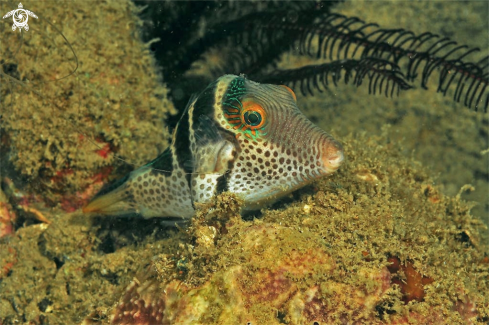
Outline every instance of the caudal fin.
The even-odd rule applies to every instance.
[[[134,206],[131,201],[130,195],[127,186],[127,176],[104,189],[103,189],[81,210],[85,213],[88,213],[110,215],[121,215],[133,213],[135,212]]]

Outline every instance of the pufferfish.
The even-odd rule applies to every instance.
[[[197,203],[206,203],[214,196],[227,191],[234,193],[244,201],[243,210],[256,210],[279,199],[285,195],[337,170],[344,160],[342,146],[331,136],[315,125],[302,114],[297,106],[295,93],[288,87],[254,82],[242,76],[224,75],[212,83],[198,95],[191,98],[172,134],[171,144],[160,156],[106,188],[101,190],[83,210],[86,213],[117,215],[136,213],[146,218],[159,217],[177,217],[188,219],[193,217]]]

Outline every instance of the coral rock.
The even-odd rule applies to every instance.
[[[365,268],[358,271],[361,277],[371,280],[373,286],[353,285],[328,280],[336,265],[334,261],[314,238],[291,229],[270,224],[234,228],[229,236],[225,236],[222,245],[234,245],[233,250],[227,250],[231,256],[240,251],[249,252],[247,260],[243,260],[238,264],[230,265],[211,275],[209,279],[200,286],[193,287],[180,280],[159,283],[156,277],[156,272],[150,270],[140,280],[136,279],[130,284],[122,298],[115,308],[112,318],[112,324],[181,324],[195,322],[199,323],[238,324],[280,324],[280,317],[293,324],[300,324],[304,321],[330,322],[339,319],[348,322],[354,319],[360,322],[371,318],[375,313],[375,308],[384,292],[390,287],[391,276],[387,268],[369,269]],[[310,246],[306,250],[306,242]]]

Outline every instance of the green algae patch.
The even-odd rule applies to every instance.
[[[31,191],[42,192],[47,201],[53,203],[61,202],[65,210],[73,211],[92,195],[113,170],[124,164],[118,156],[135,165],[140,165],[155,157],[167,146],[169,135],[164,123],[165,117],[175,112],[172,102],[168,100],[166,87],[162,84],[148,45],[143,43],[137,31],[142,22],[137,16],[136,7],[130,1],[72,2],[65,5],[52,1],[41,3],[25,3],[40,19],[32,19],[30,31],[21,33],[11,31],[11,21],[3,21],[0,25],[0,42],[9,46],[2,46],[0,54],[3,73],[1,77],[2,143],[2,165],[7,167],[7,157],[15,168],[17,176],[26,180]],[[7,170],[12,178],[15,172]]]

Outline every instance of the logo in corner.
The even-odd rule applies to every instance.
[[[13,21],[12,30],[15,31],[17,27],[21,32],[23,27],[27,32],[29,29],[29,27],[27,23],[28,21],[28,15],[37,19],[38,17],[32,12],[28,10],[23,9],[23,5],[19,2],[18,8],[9,12],[5,15],[4,14],[3,19],[13,16]]]

